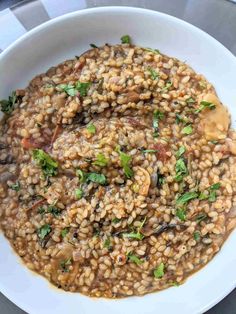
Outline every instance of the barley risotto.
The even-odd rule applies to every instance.
[[[230,127],[230,117],[226,108],[221,104],[212,85],[201,75],[197,74],[185,63],[162,54],[157,50],[135,46],[130,43],[130,36],[122,36],[122,44],[97,47],[92,44],[92,49],[72,60],[67,61],[34,78],[26,89],[13,92],[9,99],[1,101],[1,108],[5,114],[1,124],[0,157],[0,225],[5,235],[28,268],[44,276],[59,288],[92,296],[114,298],[141,295],[181,284],[192,274],[212,259],[236,224],[235,202],[236,180],[236,134]]]

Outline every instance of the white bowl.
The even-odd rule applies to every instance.
[[[120,42],[120,37],[125,34],[130,34],[134,43],[142,46],[157,48],[166,54],[184,60],[198,72],[204,74],[209,81],[213,83],[222,102],[227,105],[231,113],[234,127],[236,118],[236,92],[235,88],[236,66],[236,59],[230,52],[214,39],[207,34],[193,26],[176,18],[160,13],[143,9],[124,7],[105,7],[74,12],[50,21],[34,29],[18,40],[0,55],[0,99],[8,96],[12,90],[26,86],[31,78],[64,60],[78,55],[88,49],[90,42],[100,46],[107,42],[112,44]],[[67,313],[71,314],[78,313],[83,314],[100,313],[118,314],[122,313],[149,314],[160,313],[165,314],[174,313],[189,314],[202,313],[218,302],[235,287],[236,279],[236,231],[228,239],[222,249],[208,265],[190,277],[185,284],[141,297],[132,297],[118,300],[98,299],[89,298],[78,293],[72,293],[64,292],[52,287],[45,279],[29,271],[12,250],[7,240],[0,234],[0,291],[20,307],[31,314],[49,314],[53,313],[62,314]]]

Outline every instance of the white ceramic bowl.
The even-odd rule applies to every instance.
[[[160,13],[143,9],[123,7],[105,7],[74,12],[50,21],[34,29],[18,40],[0,55],[0,99],[8,96],[12,90],[26,86],[31,78],[64,60],[78,55],[89,48],[90,43],[101,45],[107,42],[112,44],[120,42],[120,37],[125,34],[130,34],[134,43],[142,46],[157,48],[166,54],[184,60],[198,72],[204,74],[208,80],[213,83],[222,102],[227,105],[231,113],[234,127],[236,118],[236,91],[235,87],[236,67],[236,59],[230,52],[214,39],[207,34],[193,26],[176,18]],[[31,314],[49,314],[53,313],[62,314],[89,314],[94,313],[101,314],[116,314],[124,313],[147,314],[161,313],[190,314],[202,313],[218,302],[235,287],[236,279],[236,231],[228,239],[222,249],[208,265],[188,279],[186,283],[177,288],[173,287],[158,293],[154,293],[141,297],[132,297],[118,300],[98,299],[89,298],[77,293],[67,293],[54,288],[43,278],[33,273],[23,266],[19,258],[15,255],[4,237],[0,234],[0,290],[10,299],[20,307]]]

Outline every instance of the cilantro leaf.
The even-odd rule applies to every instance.
[[[72,96],[72,97],[77,95],[77,91],[75,87],[73,86],[75,85],[69,84],[59,84],[58,87],[60,89],[66,93],[70,96]]]
[[[96,128],[94,124],[89,124],[86,128],[89,133],[91,134],[95,134],[96,132]]]
[[[0,103],[1,111],[5,113],[5,114],[9,114],[14,110],[14,106],[17,100],[16,92],[14,91],[13,91],[11,96],[8,97],[8,100],[0,100]]]
[[[131,44],[131,39],[129,35],[123,35],[121,38],[121,43],[124,44]]]
[[[216,183],[210,186],[210,190],[217,190],[221,187],[221,183],[219,182],[217,183]]]
[[[82,82],[78,81],[75,85],[68,83],[70,84],[59,84],[57,87],[61,90],[65,92],[70,96],[76,96],[78,93],[79,91],[80,96],[84,97],[85,95],[86,97],[89,88],[91,84],[90,82]]]
[[[143,153],[155,153],[159,151],[156,149],[145,149],[147,150],[144,149],[140,151]]]
[[[165,269],[164,263],[160,263],[160,264],[154,271],[154,277],[159,279],[163,277],[164,275],[164,267]]]
[[[188,125],[184,127],[181,132],[183,134],[189,135],[192,134],[193,130],[191,125]]]
[[[108,249],[109,251],[111,247],[111,244],[110,237],[107,237],[104,242],[103,245],[103,247]]]
[[[196,192],[188,192],[182,195],[176,200],[176,204],[179,205],[183,205],[189,202],[189,201],[198,197],[198,193]]]
[[[99,153],[96,158],[96,160],[91,164],[101,167],[105,167],[108,163],[108,159],[103,155],[105,154]]]
[[[205,101],[201,101],[200,103],[200,107],[196,110],[195,109],[195,113],[198,113],[207,108],[211,110],[215,109],[216,108],[215,104],[214,104],[210,102]]]
[[[33,158],[41,168],[45,177],[48,177],[57,175],[58,169],[58,163],[52,159],[50,155],[46,153],[41,149],[34,149],[33,152]]]
[[[52,230],[51,226],[48,224],[46,224],[42,226],[38,229],[37,233],[39,238],[42,240],[49,234]]]

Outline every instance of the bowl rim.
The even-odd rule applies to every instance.
[[[82,9],[72,12],[67,13],[47,21],[37,26],[21,36],[7,47],[0,55],[0,62],[13,50],[17,48],[18,44],[31,37],[54,24],[58,24],[63,21],[72,18],[76,16],[79,18],[81,15],[85,15],[91,13],[98,13],[103,12],[118,11],[126,13],[129,11],[140,13],[155,14],[156,17],[161,16],[166,19],[171,20],[184,26],[203,36],[209,41],[215,44],[221,49],[223,53],[227,55],[236,66],[236,58],[232,52],[216,39],[206,32],[188,22],[174,16],[168,14],[153,10],[144,8],[128,6],[100,6],[98,7]],[[216,297],[212,298],[204,307],[202,307],[191,314],[200,313],[199,310],[200,310],[205,312],[211,308],[219,302],[231,292],[236,286],[235,284],[227,286],[222,292],[221,294],[217,294]],[[4,294],[7,298],[21,309],[25,310],[27,312],[33,313],[33,309],[29,306],[23,302],[19,301],[20,300],[15,301],[13,297],[4,286],[0,283],[0,292]],[[112,302],[116,302],[119,300],[110,299],[108,300]],[[2,233],[0,229],[0,236]],[[236,232],[236,230],[229,235]],[[13,249],[11,250],[16,254]],[[31,271],[33,275],[35,273]],[[22,267],[24,265],[22,262]]]

